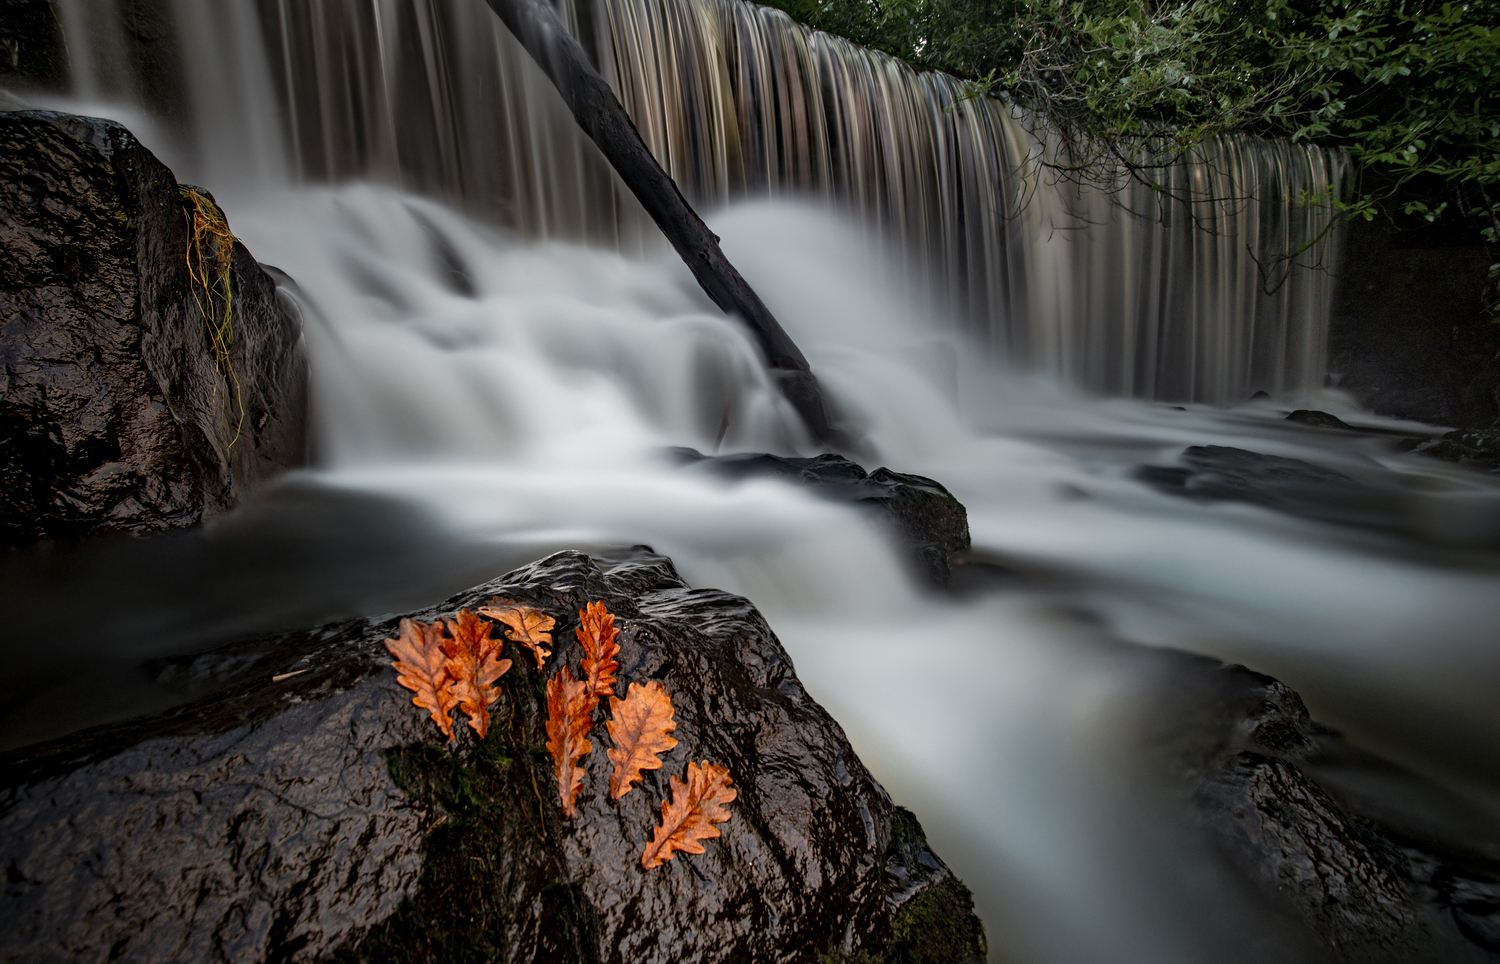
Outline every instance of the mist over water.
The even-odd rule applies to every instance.
[[[600,4],[603,61],[657,152],[705,203],[727,252],[807,354],[863,464],[934,477],[966,505],[977,555],[1010,573],[966,597],[943,596],[915,581],[884,531],[863,515],[770,480],[730,484],[667,463],[662,448],[808,455],[816,451],[742,331],[712,307],[573,130],[551,93],[480,4],[413,3],[410,23],[385,3],[353,4],[347,34],[301,56],[323,6],[169,3],[197,58],[238,51],[176,122],[110,86],[115,38],[81,0],[58,7],[93,65],[65,105],[122,118],[187,179],[215,189],[252,253],[289,274],[304,312],[314,377],[315,461],[199,531],[4,559],[0,599],[19,633],[41,633],[58,610],[86,606],[102,623],[71,657],[101,720],[162,708],[196,692],[162,671],[160,660],[244,635],[420,606],[555,550],[645,543],[671,557],[689,584],[745,594],[765,613],[807,683],[896,801],[917,811],[937,850],[972,887],[997,960],[1163,964],[1297,959],[1152,780],[1151,720],[1173,678],[1147,647],[1173,647],[1242,662],[1298,689],[1320,721],[1500,812],[1500,488],[1474,473],[1401,455],[1378,435],[1344,436],[1284,422],[1288,407],[1318,407],[1364,426],[1408,434],[1320,388],[1329,276],[1312,272],[1263,297],[1244,237],[1120,220],[1107,205],[1056,233],[1082,202],[1055,194],[1017,212],[991,169],[861,168],[881,136],[927,153],[963,141],[1031,151],[1014,120],[990,104],[943,111],[954,90],[740,4]],[[1307,460],[1396,492],[1373,525],[1352,526],[1158,493],[1131,473],[1206,443]],[[1337,160],[1254,144],[1226,144],[1222,169],[1178,172],[1185,179],[1253,168],[1277,193],[1234,211],[1241,229],[1300,238],[1294,186],[1337,179]],[[21,659],[4,682],[6,745],[43,738],[95,719],[42,720],[41,666]],[[792,111],[749,112],[768,77],[806,79],[800,97],[840,123],[787,134]],[[708,65],[697,80],[651,107],[645,82],[686,64]],[[1278,399],[1232,408],[1107,397],[1100,392],[1239,403],[1265,378]],[[965,203],[1000,227],[980,238],[947,234]],[[883,134],[877,87],[908,111]],[[832,150],[817,132],[835,130],[867,153]],[[697,154],[686,130],[724,134]],[[368,47],[376,36],[426,39]]]

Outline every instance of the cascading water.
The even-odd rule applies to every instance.
[[[1332,243],[1313,243],[1327,225],[1327,200],[1337,188],[1341,161],[1314,147],[1236,137],[1219,141],[1197,159],[1154,172],[1167,196],[1190,199],[1188,204],[1166,201],[1144,180],[1127,180],[1116,193],[1070,182],[1041,164],[1052,148],[1031,136],[1010,107],[992,98],[967,96],[963,84],[942,74],[917,72],[890,57],[795,24],[779,11],[734,0],[621,0],[599,4],[601,64],[656,155],[697,202],[712,205],[754,196],[812,198],[852,213],[876,231],[890,230],[970,337],[1021,363],[1105,393],[1222,403],[1241,401],[1257,390],[1293,395],[1322,387]],[[1318,272],[1277,260],[1294,252],[1296,265],[1321,264]]]
[[[997,104],[952,100],[955,88],[735,3],[597,7],[594,42],[648,137],[694,194],[721,203],[768,193],[809,204],[738,204],[712,219],[730,255],[792,333],[874,461],[940,479],[967,505],[977,550],[1023,574],[1004,589],[959,602],[914,586],[883,536],[862,517],[771,481],[728,486],[663,464],[662,445],[792,453],[808,442],[742,333],[713,310],[577,131],[540,75],[479,3],[394,0],[161,4],[189,82],[183,96],[136,96],[128,114],[183,176],[213,187],[256,256],[291,270],[308,313],[319,463],[199,533],[6,562],[0,600],[13,626],[40,626],[71,606],[109,614],[90,662],[101,712],[123,714],[172,701],[170,691],[126,688],[141,660],[251,632],[432,600],[556,548],[644,542],[672,556],[690,583],[745,593],[765,611],[811,691],[844,724],[861,755],[975,891],[996,961],[1172,963],[1267,960],[1267,912],[1196,845],[1185,817],[1141,785],[1150,751],[1132,737],[1161,683],[1122,639],[1239,659],[1300,689],[1321,719],[1490,803],[1500,798],[1500,715],[1495,710],[1496,490],[1456,469],[1414,464],[1367,437],[1336,437],[1285,423],[1270,405],[1227,411],[1087,397],[1066,382],[1005,368],[971,345],[998,342],[1043,370],[1123,393],[1239,399],[1250,386],[1290,392],[1316,388],[1327,276],[1297,273],[1268,297],[1248,257],[1309,236],[1316,213],[1290,202],[1338,177],[1335,160],[1289,146],[1226,141],[1219,168],[1181,169],[1173,176],[1257,184],[1258,200],[1231,209],[1238,236],[1127,216],[1101,198],[1016,173],[1031,142]],[[1133,481],[1131,469],[1198,444],[1227,444],[1407,481],[1395,536],[1308,522],[1250,506],[1174,499]],[[80,104],[119,100],[148,31],[106,28],[99,5],[63,2]],[[39,718],[37,697],[4,717],[8,735]],[[1336,394],[1317,404],[1357,418]],[[934,269],[933,291],[905,283]]]
[[[708,209],[751,197],[788,197],[828,204],[892,238],[912,276],[971,340],[1022,366],[1056,374],[1097,392],[1152,398],[1234,404],[1261,390],[1292,398],[1321,388],[1337,238],[1325,231],[1343,161],[1316,147],[1243,138],[1221,139],[1195,159],[1154,173],[1165,192],[1131,179],[1115,192],[1068,182],[1040,163],[1048,151],[1004,103],[967,94],[960,83],[794,24],[782,13],[736,0],[604,0],[568,12],[652,149],[693,202]],[[306,4],[274,0],[165,4],[176,30],[146,47],[106,3],[62,3],[79,95],[134,89],[135,108],[177,131],[169,160],[213,186],[255,184],[288,168],[304,180],[374,179],[439,198],[532,237],[588,240],[631,252],[656,250],[660,238],[495,17],[470,0],[335,0]],[[191,82],[173,87],[164,65],[176,61]]]

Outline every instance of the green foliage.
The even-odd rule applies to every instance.
[[[1500,237],[1500,0],[1447,3],[1427,0],[920,0],[772,0],[798,20],[901,57],[916,66],[948,71],[973,82],[977,91],[1007,95],[1061,134],[1067,147],[1059,164],[1082,177],[1114,178],[1174,161],[1210,137],[1239,132],[1309,141],[1345,150],[1355,162],[1356,182],[1341,203],[1348,215],[1371,218],[1381,211],[1435,220],[1453,211],[1475,222],[1492,244]]]

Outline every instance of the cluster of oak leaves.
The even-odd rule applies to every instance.
[[[547,683],[547,747],[554,761],[560,803],[565,816],[572,818],[584,776],[581,760],[593,747],[588,738],[601,697],[609,696],[608,733],[613,745],[606,753],[613,766],[609,784],[610,800],[618,800],[641,778],[643,769],[661,769],[660,755],[676,746],[674,710],[661,682],[631,683],[624,700],[614,695],[620,648],[613,617],[601,600],[582,609],[576,635],[584,650],[578,679],[566,664]],[[426,710],[450,741],[455,740],[451,711],[460,708],[481,740],[487,732],[490,706],[499,698],[498,680],[513,664],[500,656],[504,641],[490,636],[496,624],[480,617],[485,615],[506,625],[505,637],[531,651],[541,672],[549,656],[555,619],[532,607],[496,596],[474,613],[462,608],[455,617],[426,624],[402,618],[397,639],[385,640],[402,686],[414,692],[413,705]],[[706,762],[687,765],[686,780],[669,777],[670,800],[661,802],[661,823],[642,853],[641,866],[647,870],[673,858],[674,852],[703,853],[702,840],[720,836],[715,825],[731,818],[724,806],[736,798],[727,768]]]

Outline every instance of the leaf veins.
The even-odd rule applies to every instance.
[[[453,692],[457,702],[480,740],[486,735],[489,721],[488,707],[499,698],[499,688],[493,684],[512,666],[512,660],[500,658],[503,641],[490,637],[495,624],[479,618],[467,609],[461,609],[455,618],[446,620],[452,638],[443,642],[449,675],[454,679]]]
[[[428,710],[434,721],[451,742],[455,738],[449,713],[459,702],[448,666],[448,658],[443,647],[444,640],[442,622],[436,622],[429,625],[403,618],[399,624],[398,638],[385,640],[385,646],[397,660],[391,664],[398,671],[398,683],[416,694],[412,701],[414,705]]]
[[[620,668],[616,657],[621,650],[617,640],[620,631],[614,626],[615,617],[609,613],[604,603],[600,601],[588,604],[580,613],[580,625],[575,632],[584,652],[580,668],[595,700],[614,693],[615,673]]]
[[[673,858],[675,851],[701,854],[705,848],[700,841],[720,836],[720,830],[712,824],[728,821],[732,815],[723,807],[737,797],[737,791],[729,786],[731,780],[727,768],[704,761],[703,765],[688,763],[686,783],[675,776],[669,779],[671,800],[662,802],[662,822],[656,829],[653,839],[645,847],[641,860],[642,869],[651,869]]]
[[[546,724],[548,739],[546,745],[553,757],[560,802],[565,816],[572,817],[584,774],[580,761],[593,747],[587,736],[592,726],[592,713],[597,700],[591,695],[587,681],[573,679],[570,667],[564,665],[558,674],[547,682],[547,698],[548,716]]]
[[[553,641],[551,633],[556,621],[533,607],[496,596],[478,610],[479,614],[500,621],[508,627],[506,634],[507,638],[528,648],[536,659],[538,671],[542,669],[551,652],[550,647]]]
[[[661,769],[660,755],[669,751],[679,742],[668,734],[675,730],[674,709],[661,681],[651,681],[645,684],[630,683],[626,699],[611,696],[609,703],[611,718],[607,723],[608,734],[615,745],[606,752],[614,766],[610,779],[610,797],[617,800],[632,788],[632,784],[641,778],[643,769]]]

